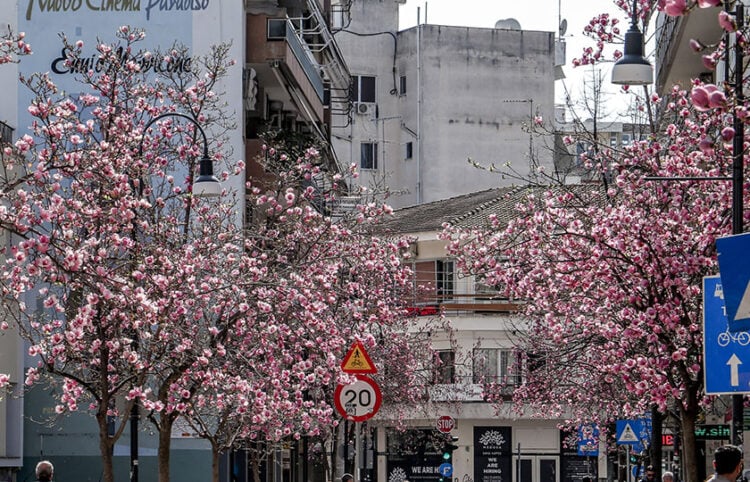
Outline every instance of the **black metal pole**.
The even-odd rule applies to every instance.
[[[130,482],[138,482],[138,436],[139,414],[139,406],[138,399],[135,399],[131,410],[130,419],[130,455],[131,459]]]
[[[733,126],[735,131],[733,142],[732,189],[732,234],[741,234],[743,230],[743,214],[744,210],[743,199],[743,177],[744,125],[742,120],[735,113]],[[744,395],[735,393],[732,397],[732,444],[740,446],[743,441]],[[744,104],[743,85],[743,56],[742,47],[736,35],[734,52],[735,58],[735,78],[734,82],[736,105]],[[744,27],[744,5],[738,1],[735,5],[735,13],[738,32]]]

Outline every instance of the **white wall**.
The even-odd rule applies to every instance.
[[[389,204],[399,207],[436,200],[516,182],[472,167],[466,159],[470,158],[480,163],[501,165],[509,162],[522,175],[527,176],[530,170],[529,155],[539,158],[548,170],[552,170],[552,153],[543,146],[552,146],[552,139],[532,138],[522,127],[534,113],[552,120],[554,109],[554,35],[550,32],[487,29],[425,25],[397,33],[398,50],[395,65],[393,59],[393,39],[387,32],[396,32],[398,9],[396,2],[386,0],[378,2],[355,1],[352,6],[352,23],[347,29],[364,35],[341,32],[335,35],[352,74],[377,75],[378,118],[352,114],[352,123],[347,125],[347,118],[336,119],[334,125],[347,126],[334,130],[335,147],[341,158],[358,164],[360,159],[359,142],[379,142],[379,168],[376,172],[366,171],[361,174],[361,184],[386,182],[392,191],[406,191],[405,195],[389,198]],[[391,92],[399,87],[399,78],[406,75],[407,93]],[[406,142],[413,142],[413,159],[405,159]]]

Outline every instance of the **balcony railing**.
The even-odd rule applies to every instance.
[[[295,30],[295,26],[290,19],[287,19],[286,34],[286,40],[292,52],[299,63],[321,102],[324,102],[324,85],[323,80],[319,72],[319,66],[313,61],[314,57],[310,53],[305,47]]]
[[[519,311],[521,307],[521,303],[502,298],[492,294],[447,294],[445,295],[437,295],[431,298],[421,298],[408,308],[410,313],[415,316],[433,316],[441,313],[446,314],[477,313],[514,313]]]
[[[487,381],[483,384],[474,382],[471,376],[464,376],[455,383],[447,384],[437,384],[430,386],[428,390],[431,400],[435,402],[483,402],[486,400],[485,393],[485,388],[491,385],[491,381]],[[490,390],[496,395],[500,395],[504,398],[511,397],[518,383],[498,383]]]

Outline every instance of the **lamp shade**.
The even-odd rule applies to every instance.
[[[650,62],[644,58],[643,51],[643,35],[635,24],[631,26],[625,36],[624,56],[613,66],[612,73],[612,84],[638,85],[650,85],[653,81],[653,68]]]
[[[213,160],[205,156],[200,161],[200,168],[199,175],[193,184],[192,192],[194,196],[203,197],[217,197],[221,192],[221,184],[217,178],[213,175]]]

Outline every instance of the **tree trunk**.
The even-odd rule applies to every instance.
[[[699,482],[698,475],[698,453],[696,444],[695,429],[695,424],[698,412],[698,407],[696,395],[689,393],[686,401],[680,405],[682,450],[681,455],[683,459],[684,474],[681,474],[680,480],[687,482]]]
[[[170,460],[171,438],[172,428],[174,420],[173,416],[168,414],[164,414],[159,425],[159,442],[157,454],[158,456],[158,482],[170,482]]]
[[[220,454],[219,450],[212,440],[212,482],[219,482],[219,470]],[[230,468],[230,482],[231,482],[232,478],[231,479],[231,474],[233,470],[233,465]]]
[[[106,412],[105,410],[103,415],[101,410],[97,413],[96,418],[99,430],[99,442],[100,452],[102,459],[103,473],[102,477],[104,482],[114,482],[115,480],[113,469],[113,455],[114,439],[109,436]]]
[[[260,475],[260,471],[259,450],[258,444],[253,444],[256,446],[250,451],[252,464],[253,482],[261,482]]]

